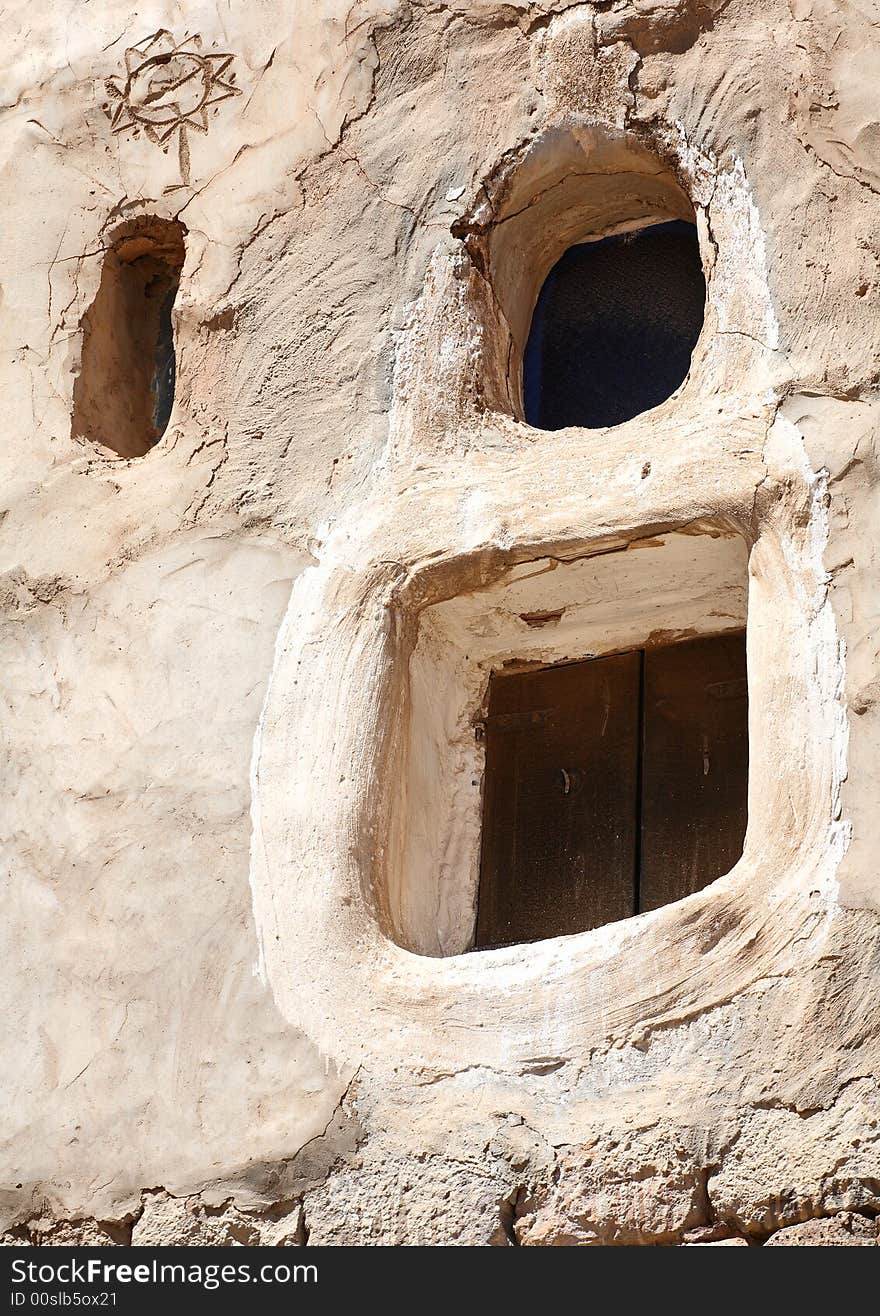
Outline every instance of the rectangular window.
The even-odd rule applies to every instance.
[[[741,854],[746,822],[748,751],[745,635],[738,632],[549,668],[492,676],[489,687],[481,860],[475,949],[511,944],[582,931],[675,901],[700,889],[731,868]]]

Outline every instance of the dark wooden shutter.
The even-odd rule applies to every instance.
[[[639,910],[651,910],[699,890],[730,869],[741,856],[747,818],[748,734],[745,635],[740,633],[699,639],[645,651]]]
[[[641,654],[634,652],[598,660],[491,678],[487,719],[482,851],[475,947],[525,942],[583,930],[635,913],[640,681]]]

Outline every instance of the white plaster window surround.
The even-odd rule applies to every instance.
[[[349,518],[323,531],[314,566],[297,579],[282,632],[253,755],[251,878],[264,973],[284,1014],[334,1056],[377,1067],[439,1073],[486,1065],[526,1079],[538,1060],[574,1058],[724,1002],[760,978],[786,970],[825,925],[836,894],[835,872],[848,838],[838,802],[847,753],[841,651],[825,590],[825,482],[807,466],[800,434],[776,410],[786,364],[777,347],[760,226],[740,164],[710,160],[671,134],[661,160],[620,130],[566,124],[548,127],[478,199],[459,235],[437,249],[398,349],[389,441],[370,488]],[[750,708],[749,821],[743,856],[730,873],[683,901],[584,933],[468,954],[480,798],[470,720],[491,666],[510,656],[578,657],[640,643],[655,629],[710,631],[742,626],[746,613]],[[686,384],[664,404],[613,429],[537,432],[521,422],[516,368],[542,278],[563,249],[589,227],[680,216],[692,204],[700,232],[708,284],[706,321]],[[576,186],[579,222],[551,225],[547,197],[565,198]],[[554,629],[528,627],[520,614],[565,609]],[[548,232],[554,239],[529,260],[529,236]]]
[[[699,523],[682,532],[636,539],[626,549],[571,559],[546,557],[513,565],[492,584],[427,607],[420,613],[418,637],[409,660],[409,712],[400,791],[393,800],[387,872],[389,907],[395,941],[422,954],[449,956],[472,948],[479,874],[484,746],[475,731],[482,717],[491,672],[515,661],[552,664],[625,651],[652,642],[741,629],[746,625],[749,547],[737,531]]]

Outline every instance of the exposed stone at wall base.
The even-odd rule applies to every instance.
[[[767,1245],[810,1246],[837,1246],[876,1245],[878,1240],[877,1219],[853,1213],[842,1213],[834,1217],[813,1220],[781,1230],[767,1240]]]
[[[181,1196],[160,1188],[142,1191],[128,1212],[113,1219],[65,1218],[47,1201],[0,1236],[5,1246],[89,1245],[284,1246],[547,1246],[874,1245],[880,1221],[880,1143],[864,1102],[873,1096],[874,1080],[858,1080],[827,1111],[755,1110],[730,1121],[726,1143],[723,1120],[684,1134],[667,1121],[642,1119],[639,1126],[612,1137],[599,1132],[587,1145],[552,1145],[520,1116],[492,1111],[474,1118],[473,1139],[451,1139],[444,1150],[426,1133],[424,1151],[411,1152],[398,1135],[361,1136],[370,1114],[354,1098],[339,1109],[324,1138],[290,1164],[253,1171],[252,1182],[264,1188],[226,1197],[217,1186]],[[270,1180],[278,1185],[274,1196],[265,1189]]]
[[[518,1225],[511,1226],[516,1203],[505,1203],[493,1229],[480,1226],[480,1215],[467,1214],[474,1201],[450,1190],[433,1211],[423,1206],[415,1218],[407,1217],[405,1238],[384,1237],[376,1225],[376,1201],[363,1201],[351,1195],[351,1182],[344,1178],[330,1186],[323,1200],[311,1203],[319,1212],[307,1229],[303,1203],[287,1203],[262,1211],[243,1211],[228,1203],[218,1208],[206,1208],[199,1198],[176,1199],[161,1191],[146,1194],[142,1211],[135,1220],[125,1223],[37,1218],[0,1235],[0,1246],[20,1247],[61,1246],[247,1246],[469,1245],[514,1246],[539,1241],[522,1236]],[[766,1236],[728,1232],[721,1237],[711,1236],[719,1230],[732,1231],[732,1224],[695,1229],[664,1240],[668,1246],[861,1246],[878,1244],[878,1217],[849,1211],[783,1227]],[[561,1246],[585,1242],[569,1236],[539,1240]],[[659,1245],[660,1239],[634,1236],[627,1240],[632,1245]],[[589,1241],[594,1245],[614,1245],[619,1239],[597,1236]]]

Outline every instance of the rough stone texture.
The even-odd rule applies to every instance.
[[[105,1223],[93,1220],[58,1220],[49,1216],[29,1221],[26,1226],[22,1226],[6,1231],[0,1241],[6,1246],[125,1246],[131,1242],[131,1228],[124,1223],[114,1222]]]
[[[683,1246],[749,1246],[747,1240],[740,1238],[726,1238],[728,1239],[707,1240],[703,1243],[684,1243]]]
[[[880,1202],[880,951],[877,564],[880,271],[876,8],[862,0],[616,0],[612,3],[309,1],[66,6],[5,5],[0,283],[4,420],[0,517],[4,900],[1,1226],[5,1242],[556,1245],[870,1241]],[[573,656],[630,639],[687,534],[698,574],[702,546],[722,540],[749,555],[750,825],[743,859],[729,875],[680,904],[581,936],[476,955],[453,953],[473,861],[476,765],[467,724],[489,665],[510,655]],[[708,281],[707,319],[687,383],[663,406],[611,431],[540,434],[522,424],[518,366],[535,294],[562,244],[657,217],[695,217]],[[186,251],[174,313],[178,386],[166,435],[145,456],[127,460],[71,430],[84,327],[114,235],[138,216],[181,221]],[[212,102],[159,126],[144,113],[150,54],[172,52]],[[541,571],[572,620],[568,631],[515,629],[520,590],[542,611]],[[439,743],[432,815],[415,810],[418,745]],[[674,598],[681,628],[710,625],[704,591]],[[621,573],[631,581],[625,618],[603,592]],[[448,702],[428,698],[439,669]]]
[[[846,1213],[834,1217],[813,1220],[781,1230],[767,1240],[767,1246],[848,1246],[877,1244],[877,1225],[876,1220]]]
[[[194,1246],[301,1246],[305,1240],[302,1208],[299,1203],[281,1204],[267,1212],[243,1212],[227,1202],[211,1208],[198,1199],[176,1199],[163,1192],[147,1195],[143,1209],[131,1231],[131,1244],[137,1246],[189,1245]]]

